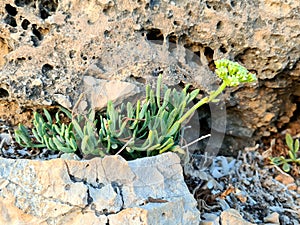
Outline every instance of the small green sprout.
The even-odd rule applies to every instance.
[[[300,157],[298,157],[299,145],[299,139],[297,139],[294,141],[291,135],[287,133],[285,137],[286,141],[286,143],[289,149],[288,154],[289,158],[285,158],[284,156],[275,157],[271,157],[270,159],[272,164],[279,166],[283,165],[282,166],[282,168],[285,172],[289,172],[293,163],[298,164],[300,167]]]

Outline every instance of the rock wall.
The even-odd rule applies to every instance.
[[[135,1],[99,0],[82,1],[78,0],[7,0],[0,3],[1,22],[0,27],[0,75],[0,97],[4,100],[16,100],[21,106],[19,113],[25,108],[34,105],[49,105],[58,103],[70,108],[74,106],[83,90],[82,77],[89,76],[110,80],[119,80],[134,83],[152,82],[160,71],[165,74],[165,82],[171,85],[176,85],[190,82],[196,87],[202,88],[207,93],[215,84],[216,79],[212,74],[214,60],[223,57],[238,61],[258,76],[259,80],[255,86],[246,86],[228,91],[225,95],[227,107],[227,138],[225,142],[227,149],[235,150],[242,145],[246,145],[248,140],[253,137],[268,136],[290,121],[291,117],[299,111],[300,93],[300,29],[299,20],[300,2],[291,0],[284,1],[268,0],[241,1],[229,0],[224,1],[214,0],[139,0]],[[157,42],[152,45],[149,41]]]

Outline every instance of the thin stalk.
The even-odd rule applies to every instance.
[[[212,101],[213,100],[220,94],[222,93],[222,92],[226,87],[227,86],[225,82],[223,82],[219,88],[215,91],[211,93],[211,95],[202,99],[189,110],[180,118],[177,122],[181,124],[185,120],[195,111],[200,107],[205,104]]]

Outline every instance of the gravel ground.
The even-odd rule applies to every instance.
[[[211,213],[219,216],[221,212],[229,208],[236,209],[242,216],[247,221],[257,224],[264,224],[264,219],[276,211],[279,215],[280,225],[286,225],[291,224],[295,225],[300,224],[300,181],[299,177],[295,179],[291,176],[283,172],[280,168],[270,165],[266,165],[266,159],[259,151],[258,146],[251,148],[246,148],[236,159],[219,156],[213,159],[213,163],[209,168],[203,169],[199,165],[199,160],[194,159],[192,164],[187,165],[185,169],[186,177],[186,181],[198,202],[199,210],[203,213]]]

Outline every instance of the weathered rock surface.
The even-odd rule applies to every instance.
[[[237,210],[233,209],[229,209],[222,212],[220,217],[221,219],[221,224],[224,225],[238,224],[241,225],[253,225],[255,224],[245,221],[242,217],[238,212]]]
[[[103,158],[95,158],[88,161],[77,161],[58,159],[47,161],[1,159],[0,178],[0,224],[26,224],[30,225],[63,224],[115,225],[120,224],[124,225],[129,224],[171,224],[195,224],[199,224],[199,212],[196,207],[197,203],[190,193],[184,181],[179,158],[176,154],[168,153],[155,157],[145,158],[128,162],[118,156],[111,156]]]
[[[202,220],[201,219],[200,225],[230,225],[234,224],[241,225],[256,225],[243,219],[239,212],[237,210],[230,208],[228,209],[223,211],[220,216],[216,216],[216,215],[212,213],[211,214],[207,213],[200,216],[206,218]]]
[[[78,101],[78,107],[77,111],[82,112],[87,111],[90,109],[100,110],[106,107],[108,101],[111,100],[116,104],[120,104],[125,100],[141,92],[138,86],[134,84],[128,82],[124,82],[115,80],[109,81],[101,79],[97,79],[93,77],[89,76],[83,76],[84,89],[85,91],[83,96]]]
[[[285,1],[265,0],[243,1],[225,0],[227,1],[211,0],[199,1],[195,0],[115,1],[105,1],[93,0],[89,1],[69,0],[56,1],[18,0],[0,1],[1,22],[0,45],[0,96],[5,100],[17,100],[22,105],[49,105],[58,103],[72,108],[77,101],[81,93],[85,92],[82,80],[84,75],[97,78],[135,82],[152,82],[153,76],[161,72],[165,73],[165,82],[173,85],[190,82],[208,92],[215,83],[215,78],[209,69],[213,64],[213,60],[224,57],[236,60],[258,75],[259,80],[256,85],[235,89],[225,95],[227,104],[228,123],[227,134],[236,138],[233,142],[229,137],[225,144],[233,150],[239,146],[247,144],[247,140],[254,136],[267,136],[288,122],[295,112],[300,100],[300,29],[299,20],[300,2],[289,0]],[[162,42],[157,44],[150,44],[148,40]]]

